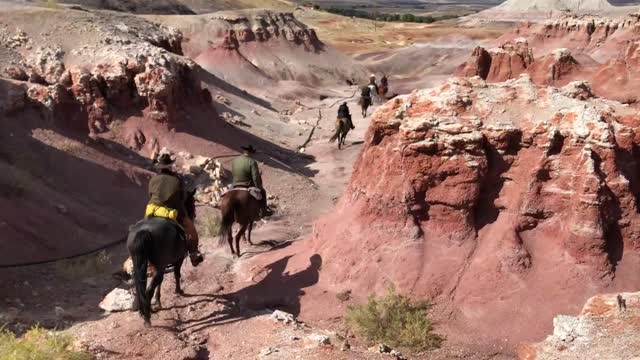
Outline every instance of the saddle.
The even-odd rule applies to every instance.
[[[186,232],[183,226],[176,220],[170,218],[158,216],[151,216],[144,219],[140,220],[135,224],[128,227],[130,232],[133,228],[147,220],[155,218],[158,218],[163,219],[170,223],[175,227],[177,234],[178,237],[182,240],[186,241]]]
[[[221,196],[223,196],[230,192],[237,191],[248,191],[252,197],[254,197],[256,200],[261,201],[262,199],[262,193],[260,189],[255,187],[252,187],[248,188],[234,188],[224,191]]]

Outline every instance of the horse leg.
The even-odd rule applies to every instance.
[[[159,309],[160,308],[162,307],[161,302],[161,284],[159,284],[156,289],[155,291],[155,295],[156,305]]]
[[[182,289],[181,288],[181,266],[183,265],[184,259],[180,259],[174,266],[175,287],[175,293],[180,295],[184,295],[184,293]]]
[[[250,245],[254,245],[254,244],[251,240],[251,235],[252,229],[255,223],[251,222],[248,227],[247,232],[248,232],[247,236],[247,240]]]
[[[239,258],[241,256],[240,245],[240,241],[241,237],[243,237],[248,225],[247,224],[243,224],[241,228],[237,234],[235,238],[236,242],[237,257]]]
[[[149,288],[147,289],[146,296],[146,309],[147,311],[145,315],[145,322],[150,323],[151,305],[151,299],[154,294],[157,288],[158,293],[156,298],[158,301],[157,305],[160,310],[161,304],[159,301],[160,286],[163,280],[164,276],[164,271],[156,271]]]
[[[233,238],[232,227],[231,225],[228,229],[228,232],[227,237],[228,241],[231,251],[232,255],[236,255],[235,254],[233,246]]]

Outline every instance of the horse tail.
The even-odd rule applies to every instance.
[[[231,229],[235,219],[235,216],[233,207],[229,201],[223,201],[220,206],[221,214],[221,222],[219,236],[219,244],[223,245],[230,241]]]
[[[342,123],[339,118],[336,123],[336,129],[334,134],[333,135],[329,140],[330,144],[331,143],[335,142],[338,138],[342,129]]]
[[[138,304],[140,304],[140,311],[144,313],[146,304],[147,274],[147,269],[149,258],[147,252],[149,251],[148,244],[153,240],[150,232],[146,230],[140,230],[135,235],[129,247],[130,254],[133,262],[133,274],[136,290],[136,295],[138,299]]]
[[[334,142],[338,139],[340,133],[340,129],[336,129],[335,133],[332,136],[329,140],[329,142],[333,143]]]

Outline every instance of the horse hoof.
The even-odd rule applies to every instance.
[[[144,325],[145,328],[150,328],[151,326],[151,322],[149,320],[145,320]]]
[[[180,289],[178,290],[177,291],[176,289],[175,294],[182,296],[184,296],[184,291]]]

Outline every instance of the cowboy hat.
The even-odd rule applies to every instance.
[[[164,153],[159,156],[156,161],[156,168],[161,169],[168,169],[172,167],[176,160],[172,158],[170,154]]]
[[[256,153],[256,149],[251,145],[247,145],[249,146],[242,146],[241,149],[250,153]]]

